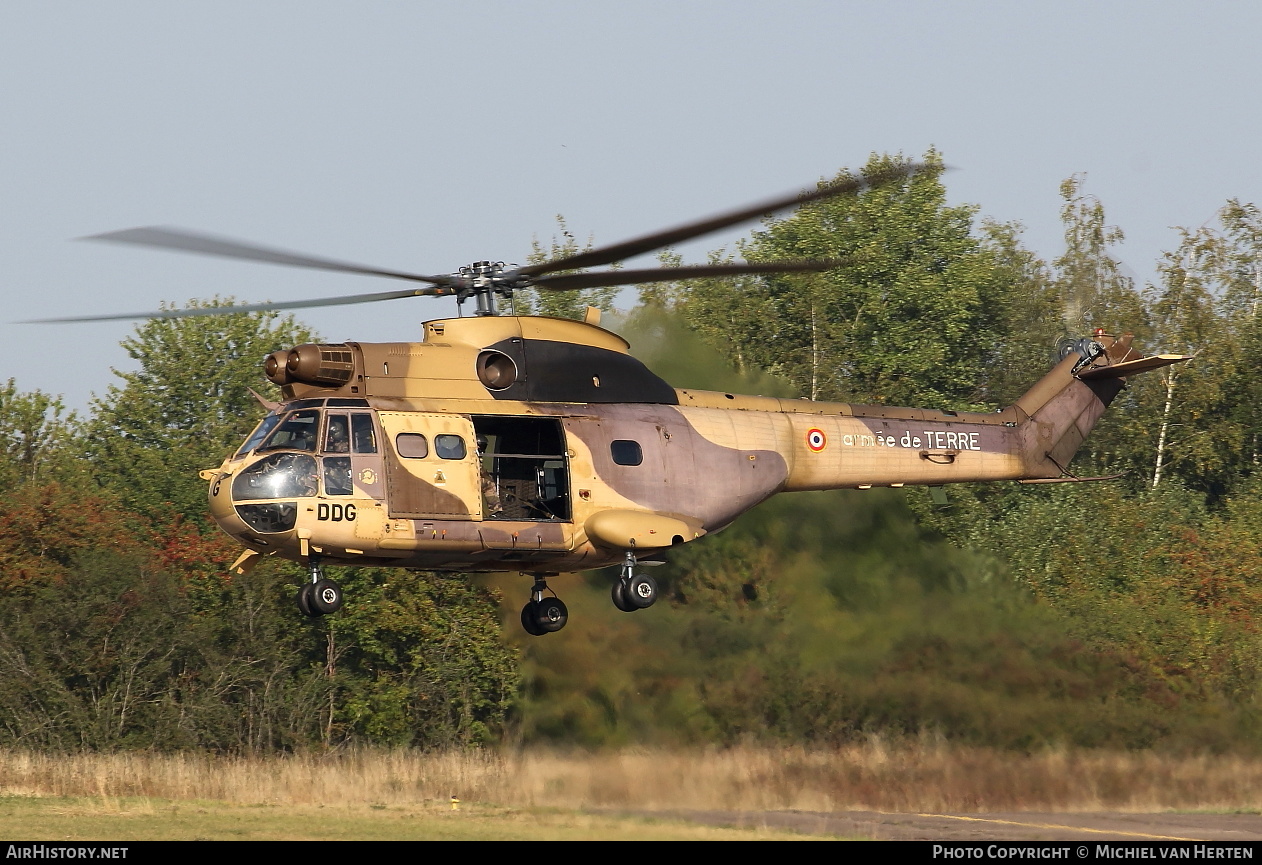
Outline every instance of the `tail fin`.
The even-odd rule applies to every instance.
[[[1187,356],[1166,354],[1145,357],[1132,347],[1132,333],[1115,338],[1097,330],[1092,337],[1065,343],[1062,347],[1062,361],[1011,406],[1023,431],[1023,457],[1027,478],[1056,478],[1069,474],[1067,467],[1084,440],[1113,400],[1124,387],[1126,377],[1191,359]]]

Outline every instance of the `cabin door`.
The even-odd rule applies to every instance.
[[[473,420],[482,457],[481,478],[484,496],[483,522],[479,530],[484,544],[489,550],[504,551],[504,560],[540,562],[572,548],[573,532],[568,459],[560,421],[554,418],[499,416],[475,416]]]
[[[476,520],[482,517],[482,495],[477,447],[472,422],[468,417],[454,415],[380,411],[378,415],[384,432],[389,514],[391,518],[462,520]]]
[[[480,452],[482,480],[486,502],[483,519],[509,521],[562,523],[571,521],[570,486],[567,455],[560,422],[553,418],[498,416],[475,416],[473,420]]]

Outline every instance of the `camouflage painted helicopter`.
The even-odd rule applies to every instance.
[[[626,242],[522,268],[483,260],[449,275],[416,275],[295,254],[168,228],[140,228],[100,235],[96,239],[427,283],[426,287],[315,300],[66,319],[57,321],[193,316],[367,302],[418,296],[453,296],[476,301],[476,316],[425,322],[422,342],[307,344],[267,356],[263,371],[284,393],[237,451],[201,475],[209,484],[209,510],[221,528],[247,548],[231,567],[241,573],[268,555],[304,563],[309,574],[296,599],[306,616],[328,615],[343,606],[343,591],[323,570],[326,565],[371,565],[470,572],[514,570],[535,578],[520,622],[532,636],[559,631],[569,614],[545,580],[564,572],[622,565],[610,593],[617,608],[631,612],[651,606],[659,595],[655,580],[636,567],[661,563],[665,551],[723,528],[776,492],[1006,480],[1049,482],[1078,480],[1066,468],[1078,447],[1130,375],[1184,360],[1180,355],[1140,356],[1126,336],[1094,335],[1062,346],[1062,359],[1016,403],[993,414],[757,397],[673,388],[629,354],[626,340],[598,326],[599,312],[590,308],[586,320],[498,314],[497,302],[522,289],[566,290],[727,275],[819,271],[847,265],[844,261],[781,262],[558,273],[612,263],[800,204],[904,178],[919,168],[915,164],[773,200]]]

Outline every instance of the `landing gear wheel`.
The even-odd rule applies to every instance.
[[[652,605],[657,600],[658,590],[656,582],[652,577],[642,574],[633,576],[628,583],[626,589],[626,599],[638,609],[644,609]]]
[[[566,625],[568,618],[568,611],[566,605],[558,598],[553,597],[534,602],[536,623],[538,628],[549,633],[560,631]]]
[[[344,603],[344,597],[341,587],[333,580],[324,578],[311,585],[310,602],[312,609],[324,616],[338,611]]]
[[[626,594],[626,585],[623,580],[619,578],[614,581],[611,590],[611,598],[614,605],[617,609],[628,613],[637,611],[639,608],[631,603]]]
[[[323,614],[315,610],[312,604],[312,597],[313,583],[307,582],[300,587],[296,598],[298,608],[303,615],[313,619]]]
[[[533,636],[541,636],[549,632],[540,627],[536,610],[536,604],[533,600],[526,603],[521,612],[521,623],[524,630],[529,634]]]

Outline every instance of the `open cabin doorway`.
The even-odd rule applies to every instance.
[[[569,522],[572,518],[568,464],[561,423],[558,419],[533,417],[473,416],[473,421],[481,465],[484,504],[483,517],[490,520]]]

